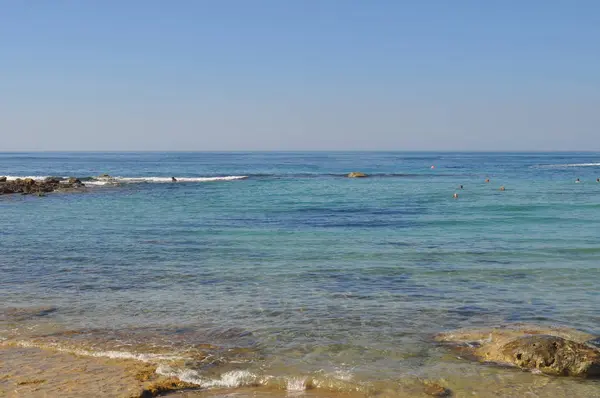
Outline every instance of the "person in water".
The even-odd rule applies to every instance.
[[[485,183],[489,183],[490,181],[490,180],[488,177],[485,181]]]
[[[500,189],[500,191],[505,191],[505,187],[503,186],[501,186]]]
[[[598,178],[597,177],[596,182],[599,182],[600,184],[600,178]]]
[[[458,199],[458,197],[459,197],[457,193],[454,193],[453,196],[454,199]]]
[[[171,181],[173,182],[177,182],[177,179],[175,177],[171,177]]]
[[[580,183],[581,182],[579,178],[577,178],[575,182],[578,183]]]
[[[463,185],[460,185],[460,189],[463,189],[464,188]]]

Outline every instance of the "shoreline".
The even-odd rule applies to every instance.
[[[125,351],[101,352],[78,350],[61,345],[42,345],[34,341],[9,339],[0,342],[0,397],[47,397],[58,396],[68,398],[91,396],[130,398],[176,395],[183,398],[248,397],[278,398],[283,397],[324,398],[342,397],[349,398],[411,398],[476,396],[482,398],[544,396],[560,397],[583,396],[600,396],[600,380],[569,377],[554,377],[509,367],[471,361],[445,349],[442,357],[432,357],[423,369],[401,373],[393,380],[347,380],[340,384],[319,380],[317,375],[280,377],[266,376],[250,381],[221,374],[221,383],[215,385],[194,383],[194,378],[199,376],[192,371],[177,372],[177,368],[184,370],[187,362],[179,358],[168,359],[150,356],[127,356]],[[437,337],[442,340],[451,339],[458,341],[486,336],[487,330],[455,330]],[[545,329],[579,340],[586,340],[590,335],[577,331],[564,329]],[[498,333],[506,334],[503,329],[495,329]]]
[[[600,396],[600,379],[592,372],[599,362],[598,336],[567,327],[522,323],[500,324],[495,327],[454,329],[426,338],[431,351],[424,356],[418,367],[406,366],[381,378],[379,372],[367,374],[359,372],[323,372],[322,363],[315,363],[312,369],[293,368],[286,357],[271,353],[263,346],[234,346],[196,328],[155,329],[151,328],[113,329],[69,329],[57,322],[56,316],[61,310],[56,307],[8,307],[0,311],[0,387],[0,396],[80,397],[89,395],[124,398],[150,397],[177,392],[182,397],[286,397],[291,395],[304,397],[397,398],[439,396],[520,397],[531,391],[539,396],[567,397],[574,396]],[[525,351],[537,364],[531,367],[516,363],[503,354],[505,346],[529,339],[541,342],[553,335],[556,343],[571,342],[560,354],[538,349]],[[584,370],[585,357],[572,355],[577,349],[596,363],[585,377],[555,377],[559,368],[546,369],[537,362],[549,355],[570,369]]]
[[[260,386],[208,389],[182,381],[174,377],[162,375],[157,371],[158,365],[138,360],[81,355],[44,348],[34,347],[24,347],[13,344],[0,344],[0,397],[38,397],[59,396],[63,398],[77,398],[87,396],[97,396],[121,398],[145,398],[175,394],[181,397],[200,397],[237,395],[246,393],[255,397],[257,393],[272,397],[288,397],[291,393],[314,397],[324,397],[341,396],[349,398],[363,398],[368,395],[357,393],[308,390],[307,393]]]
[[[187,389],[197,389],[198,387],[171,377],[162,376],[156,373],[156,365],[131,359],[124,359],[84,356],[36,347],[22,347],[11,344],[0,344],[0,396],[13,397],[38,397],[58,396],[66,398],[90,396],[100,396],[124,398],[147,398]]]

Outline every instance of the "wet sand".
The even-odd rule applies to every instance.
[[[246,397],[288,397],[300,394],[304,397],[329,397],[334,396],[352,398],[365,397],[361,394],[335,393],[324,391],[304,392],[296,393],[278,390],[248,388],[225,390],[200,391],[192,386],[174,379],[158,375],[154,365],[134,360],[129,360],[82,356],[45,349],[15,346],[4,344],[0,346],[0,397],[14,398],[19,397],[61,397],[68,398],[95,397],[142,398],[175,394],[179,397]]]
[[[156,375],[154,366],[140,361],[80,356],[67,353],[35,348],[26,348],[0,344],[0,397],[74,397],[109,397],[128,398],[152,396],[156,394],[159,385],[167,386],[176,381]],[[177,381],[172,390],[186,386]]]

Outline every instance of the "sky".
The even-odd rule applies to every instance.
[[[180,0],[174,1],[138,0],[40,1],[0,1],[0,151],[75,150],[458,150],[470,151],[533,150],[600,150],[600,0]]]

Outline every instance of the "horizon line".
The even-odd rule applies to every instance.
[[[238,149],[234,150],[215,149],[197,150],[183,150],[129,149],[123,149],[101,150],[79,149],[74,150],[66,149],[52,149],[48,150],[40,149],[35,150],[0,150],[0,154],[21,153],[328,153],[430,153],[600,153],[600,149],[596,150],[530,150],[526,149],[520,150],[451,150],[421,149],[390,150],[378,149],[338,149],[334,150],[326,149],[279,149],[265,150],[261,149],[243,150]]]

